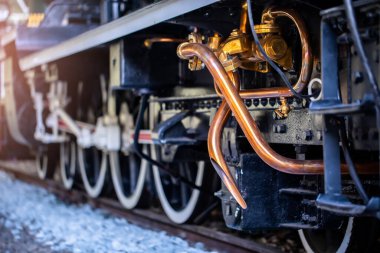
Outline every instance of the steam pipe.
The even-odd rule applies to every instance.
[[[177,38],[161,37],[153,37],[155,38],[146,39],[144,42],[144,46],[147,48],[151,48],[154,42],[155,43],[181,43],[186,41],[187,40]]]
[[[323,174],[324,169],[322,160],[298,160],[284,157],[273,150],[265,140],[261,134],[260,130],[247,109],[239,93],[231,81],[223,66],[213,52],[204,45],[195,43],[183,43],[178,46],[177,52],[178,56],[183,59],[188,59],[194,56],[198,57],[206,66],[216,82],[226,101],[234,114],[236,119],[253,149],[262,160],[270,166],[279,171],[291,174]],[[374,166],[366,164],[368,165],[358,165],[358,171],[361,173],[377,173],[377,164]],[[347,166],[342,164],[342,172],[347,174]],[[225,115],[221,113],[218,115]]]
[[[226,163],[221,150],[221,141],[220,143],[223,128],[227,121],[230,116],[230,110],[224,98],[220,107],[217,111],[210,125],[208,136],[208,150],[211,161],[213,166],[227,188],[239,204],[243,209],[247,208],[247,205],[241,194],[231,173]],[[238,75],[238,73],[228,72],[228,75],[238,90],[240,85]]]

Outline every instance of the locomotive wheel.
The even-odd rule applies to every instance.
[[[149,165],[146,160],[142,160],[132,153],[126,155],[121,152],[110,152],[110,158],[111,172],[114,188],[119,201],[125,208],[130,209],[134,208],[141,203],[141,196],[144,188],[146,175]],[[147,154],[147,148],[145,145],[143,152]]]
[[[74,182],[77,164],[77,156],[76,143],[73,141],[69,141],[67,142],[61,143],[60,148],[60,173],[62,182],[65,189],[72,189]]]
[[[95,198],[99,196],[102,192],[105,182],[106,174],[108,167],[108,162],[107,153],[99,150],[95,147],[86,148],[82,148],[78,147],[78,160],[80,171],[81,176],[85,189],[87,193],[90,197]]]
[[[349,217],[344,223],[339,230],[299,230],[299,235],[306,252],[311,253],[317,253],[322,252],[331,253],[335,252],[339,253],[350,252],[370,252],[379,234],[378,222],[371,219],[364,219]]]
[[[153,168],[153,172],[156,190],[163,209],[167,216],[174,222],[180,224],[189,222],[202,210],[202,206],[206,203],[202,202],[201,193],[198,189],[194,189],[182,182],[178,179],[174,178],[167,173],[162,171],[154,165]],[[177,170],[181,176],[185,177],[190,181],[194,183],[198,186],[202,186],[205,178],[205,169],[206,162],[202,161],[180,161],[178,162],[170,163],[169,165],[173,170]],[[160,161],[158,153],[159,153],[156,147],[152,146],[152,159]]]
[[[36,164],[38,177],[41,179],[49,179],[53,178],[55,170],[56,164],[56,149],[54,144],[49,144],[51,145],[45,145],[38,148],[36,159]]]

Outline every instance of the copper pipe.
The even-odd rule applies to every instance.
[[[230,111],[227,104],[225,100],[223,100],[221,105],[214,117],[211,123],[208,136],[208,149],[211,161],[216,171],[229,191],[243,209],[247,209],[247,205],[240,192],[232,175],[224,159],[221,149],[221,136],[223,128],[225,124],[230,116]]]
[[[267,164],[275,169],[285,173],[296,174],[324,174],[323,160],[298,160],[285,157],[275,152],[264,139],[256,123],[251,116],[238,92],[234,86],[224,68],[212,51],[202,44],[192,43],[183,43],[177,48],[177,53],[180,58],[185,59],[196,56],[204,63],[212,75],[234,115],[250,144],[259,157]],[[378,172],[378,166],[370,165],[358,165],[357,168],[360,173],[374,174]],[[342,172],[347,174],[347,166],[342,164]],[[226,114],[223,108],[223,113]]]
[[[211,161],[216,171],[229,191],[243,209],[247,209],[247,205],[241,194],[231,173],[224,159],[223,154],[221,150],[221,137],[223,128],[227,121],[230,116],[230,110],[224,98],[220,107],[216,113],[210,125],[208,136],[208,150]],[[238,74],[231,72],[227,72],[230,78],[237,89],[239,89],[240,84]]]
[[[156,37],[154,38],[146,39],[144,42],[144,46],[148,48],[151,48],[152,44],[155,43],[181,43],[186,41],[186,40],[178,38],[172,38],[160,37]]]
[[[240,21],[240,30],[242,33],[246,33],[248,20],[248,7],[246,2],[242,5],[242,9]]]

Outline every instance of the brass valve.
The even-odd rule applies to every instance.
[[[246,27],[248,23],[247,8],[246,3],[242,6],[241,24],[239,29],[234,29],[230,34],[228,38],[223,41],[221,37],[216,33],[208,38],[207,45],[217,56],[227,71],[233,71],[239,68],[264,73],[269,72],[269,65],[264,57],[251,37],[246,31]],[[259,41],[265,52],[269,58],[285,69],[292,69],[293,65],[292,58],[292,50],[281,35],[279,26],[275,23],[275,19],[271,17],[269,9],[263,13],[261,24],[255,25],[255,32],[260,36]],[[203,69],[204,65],[197,57],[193,57],[189,59],[188,67],[192,71]],[[188,39],[189,43],[202,43],[204,37],[198,33],[194,32],[189,35]]]

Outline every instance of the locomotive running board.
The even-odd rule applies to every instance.
[[[155,4],[152,4],[111,22],[100,26],[57,45],[25,57],[20,60],[20,67],[22,71],[26,71],[38,66],[69,56],[112,41],[148,27],[203,7],[219,1],[220,0],[204,0],[200,1],[188,0],[163,0]]]

